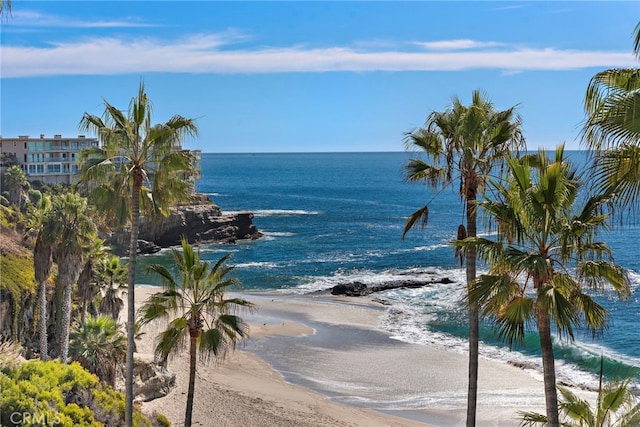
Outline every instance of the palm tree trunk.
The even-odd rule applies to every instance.
[[[64,283],[64,296],[63,298],[64,302],[62,308],[62,330],[60,338],[60,358],[62,363],[67,363],[69,343],[69,338],[71,315],[72,289],[72,282]]]
[[[46,286],[46,280],[44,280],[39,283],[39,308],[40,312],[39,333],[39,338],[40,356],[41,360],[46,361],[48,358],[48,349],[47,322],[47,309]]]
[[[477,304],[470,304],[469,309],[469,356],[468,389],[467,416],[466,427],[474,427],[476,423],[477,390],[478,386],[479,350],[479,310]],[[476,237],[477,233],[476,194],[476,188],[471,184],[466,200],[467,237]],[[476,277],[476,249],[474,245],[470,245],[467,251],[466,258],[466,276],[468,290]]]
[[[550,315],[545,309],[538,308],[537,317],[538,329],[539,333],[543,364],[543,370],[545,397],[546,405],[547,425],[551,427],[559,426],[559,419],[555,369],[555,363],[551,338]]]
[[[91,260],[88,260],[84,265],[81,273],[78,279],[78,293],[80,297],[82,307],[80,311],[80,316],[81,323],[85,323],[86,319],[87,310],[89,301],[91,299],[90,290],[90,283],[92,276],[92,268],[93,268]]]
[[[47,316],[48,312],[47,307],[47,283],[50,273],[52,262],[52,249],[50,245],[44,243],[42,233],[44,232],[41,230],[36,240],[33,254],[34,262],[34,274],[39,286],[39,292],[38,296],[39,302],[40,319],[39,326],[39,343],[41,360],[46,361],[48,358],[48,320]]]
[[[190,358],[189,381],[187,399],[186,409],[185,414],[185,427],[191,427],[192,421],[192,415],[195,385],[196,364],[197,344],[197,332],[195,333],[190,333]]]
[[[61,326],[61,334],[59,338],[60,348],[60,356],[62,363],[67,363],[68,355],[70,326],[71,322],[72,300],[72,290],[73,284],[77,281],[82,265],[82,254],[71,251],[62,256],[58,256],[59,276],[60,283],[63,287],[64,291],[63,296]]]
[[[126,402],[125,415],[125,425],[128,427],[133,427],[133,401],[134,397],[133,392],[134,362],[135,336],[135,285],[137,253],[140,212],[140,191],[142,184],[142,176],[141,171],[134,170],[134,174],[131,195],[132,199],[131,234],[129,248],[128,279],[128,306],[127,329],[127,350],[126,359],[125,398]]]

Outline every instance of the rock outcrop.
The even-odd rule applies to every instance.
[[[453,280],[447,277],[442,277],[426,280],[413,280],[409,279],[405,280],[399,280],[389,281],[381,284],[369,286],[368,285],[357,281],[335,285],[330,290],[331,295],[359,296],[365,296],[377,292],[401,288],[419,288],[435,284],[448,284],[455,283]]]
[[[181,206],[167,217],[160,218],[154,221],[143,219],[140,225],[138,245],[138,254],[145,254],[154,253],[163,248],[179,245],[183,236],[191,243],[201,243],[212,242],[231,243],[245,239],[254,240],[263,236],[253,224],[253,214],[249,212],[223,214],[220,208],[214,203],[200,201],[200,203]],[[128,231],[113,234],[107,242],[117,254],[124,255],[128,252]]]
[[[154,362],[141,360],[135,360],[134,373],[134,379],[133,390],[135,399],[145,402],[166,396],[175,386],[176,374],[169,371],[164,367]]]

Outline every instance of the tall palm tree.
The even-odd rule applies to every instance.
[[[229,349],[234,348],[237,341],[248,336],[248,325],[236,314],[238,309],[254,307],[249,301],[239,298],[226,298],[225,294],[230,288],[239,284],[238,280],[228,276],[234,268],[227,265],[228,255],[224,256],[213,267],[210,262],[201,261],[198,253],[183,238],[182,243],[182,252],[172,249],[177,271],[175,276],[163,265],[153,265],[148,268],[162,278],[164,290],[151,296],[141,308],[140,321],[142,325],[159,318],[172,318],[167,327],[158,337],[155,352],[159,360],[166,360],[169,355],[181,349],[185,339],[189,337],[190,374],[184,427],[191,427],[193,402],[195,388],[196,356],[198,351],[203,358],[212,355],[217,359],[224,358]]]
[[[550,426],[558,426],[559,422],[554,355],[551,335],[553,326],[560,335],[573,339],[575,326],[584,325],[595,332],[605,326],[607,311],[592,298],[587,290],[600,289],[609,284],[619,296],[627,296],[631,285],[624,269],[614,263],[610,248],[603,242],[597,240],[597,232],[607,228],[607,216],[603,208],[608,198],[601,196],[585,197],[580,194],[581,182],[577,171],[564,156],[564,146],[557,147],[554,161],[548,159],[544,151],[518,159],[513,157],[508,160],[508,176],[505,184],[494,183],[496,199],[478,202],[497,225],[498,237],[496,241],[481,238],[467,239],[458,243],[461,247],[476,245],[479,257],[490,264],[489,273],[479,277],[472,283],[468,296],[469,303],[478,305],[483,315],[495,320],[500,336],[511,343],[522,341],[528,325],[535,325],[538,330],[542,355],[547,420]]]
[[[117,320],[120,312],[124,305],[124,302],[120,294],[126,288],[127,272],[127,268],[121,264],[120,260],[117,256],[113,256],[104,260],[97,266],[97,280],[101,290],[102,298],[99,304],[99,310],[100,314],[109,315],[115,320]]]
[[[96,228],[89,214],[89,208],[86,199],[74,193],[68,193],[63,195],[54,196],[49,214],[54,219],[51,232],[56,238],[53,248],[53,257],[58,267],[58,282],[64,291],[62,310],[62,331],[59,337],[60,355],[62,363],[67,363],[71,319],[72,288],[77,281],[84,263],[84,254],[86,249],[96,237]]]
[[[80,302],[80,320],[82,324],[85,321],[87,313],[90,309],[93,300],[96,295],[95,284],[95,277],[97,273],[97,266],[105,259],[106,255],[104,244],[104,240],[100,239],[96,237],[90,244],[87,249],[84,264],[77,280],[77,295]],[[94,315],[96,314],[94,309]]]
[[[35,241],[33,257],[35,278],[38,285],[39,329],[39,344],[40,356],[42,360],[47,360],[48,356],[48,336],[47,331],[48,327],[47,304],[47,282],[49,279],[53,262],[52,255],[52,251],[55,237],[52,231],[56,221],[49,213],[51,206],[51,200],[47,195],[40,200],[35,208],[27,214],[27,229],[26,236],[35,235]]]
[[[4,184],[9,192],[9,202],[15,205],[19,208],[21,208],[23,203],[24,187],[28,185],[28,182],[24,173],[20,167],[13,165],[6,170],[4,174]]]
[[[121,330],[121,326],[109,316],[88,317],[82,322],[72,329],[70,336],[69,352],[72,359],[77,361],[85,368],[113,387],[115,386],[117,364],[124,360],[126,353],[126,337]]]
[[[462,224],[458,230],[458,239],[467,236],[475,237],[477,232],[477,219],[475,203],[478,195],[484,192],[486,180],[489,176],[510,152],[524,147],[524,140],[521,133],[521,120],[514,107],[497,112],[493,105],[485,95],[477,90],[472,93],[472,103],[465,107],[457,97],[453,99],[452,106],[443,112],[433,112],[428,116],[425,127],[407,133],[405,141],[407,148],[420,150],[427,156],[427,160],[419,159],[410,159],[405,167],[406,177],[410,182],[423,182],[435,188],[452,186],[455,182],[459,182],[459,191],[463,200],[466,219],[466,228]],[[469,371],[467,417],[467,426],[475,426],[477,394],[479,324],[477,306],[471,305],[469,311]],[[466,277],[468,286],[476,277],[476,263],[475,248],[470,245],[464,255],[460,252],[461,261],[466,258]],[[428,204],[408,217],[402,236],[418,224],[427,225],[429,210]]]
[[[591,78],[585,94],[584,108],[587,116],[583,129],[583,138],[587,148],[595,151],[596,178],[601,192],[615,193],[622,204],[635,204],[640,194],[640,68],[625,68],[621,69],[609,69],[598,73]],[[634,54],[640,58],[640,22],[635,28]]]
[[[133,378],[135,338],[135,275],[141,203],[152,207],[153,211],[167,215],[169,206],[188,197],[189,184],[183,178],[184,174],[193,173],[194,159],[189,153],[178,149],[183,138],[188,135],[197,135],[197,128],[194,120],[175,115],[165,123],[152,125],[151,105],[141,81],[137,97],[132,98],[126,114],[104,100],[105,109],[102,118],[85,112],[80,124],[81,130],[97,134],[102,144],[100,148],[89,149],[80,153],[81,171],[80,183],[84,183],[91,191],[93,202],[101,209],[112,214],[119,224],[129,221],[130,231],[128,274],[128,296],[126,377],[125,396],[126,400],[125,421],[127,426],[131,426],[133,411]]]

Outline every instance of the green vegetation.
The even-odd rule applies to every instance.
[[[113,387],[116,380],[117,365],[123,361],[126,353],[126,339],[121,330],[121,326],[109,316],[88,316],[86,320],[73,328],[70,335],[69,352],[72,360],[76,360],[85,368]]]
[[[471,105],[465,107],[458,98],[453,98],[453,106],[443,112],[432,112],[428,117],[424,128],[420,128],[406,134],[406,145],[421,151],[428,159],[410,159],[405,167],[406,177],[410,182],[421,182],[436,187],[448,187],[459,181],[460,196],[463,200],[467,226],[459,225],[457,238],[476,237],[477,221],[475,202],[479,194],[483,194],[487,178],[497,164],[503,163],[505,157],[510,151],[524,148],[524,140],[521,134],[521,121],[515,112],[514,107],[503,111],[496,111],[490,101],[478,91],[474,91]],[[475,426],[477,395],[479,325],[478,307],[472,303],[469,308],[469,374],[467,416],[467,426]],[[403,236],[418,223],[426,225],[429,211],[428,204],[409,216],[404,229]],[[476,276],[476,261],[475,248],[472,244],[466,250],[466,283],[470,285]],[[465,257],[459,252],[461,263]]]
[[[111,225],[119,226],[128,222],[130,226],[128,277],[127,348],[126,363],[126,424],[130,426],[132,417],[135,334],[135,284],[139,226],[141,208],[151,213],[167,215],[170,207],[189,198],[191,187],[183,176],[195,173],[194,158],[189,152],[175,149],[185,136],[196,135],[198,131],[194,120],[175,115],[165,123],[152,125],[150,102],[141,81],[137,97],[132,98],[129,109],[126,114],[104,100],[105,109],[102,117],[85,113],[80,123],[80,129],[98,135],[103,145],[99,148],[83,150],[80,154],[80,185],[91,190],[91,201],[113,221]]]
[[[629,389],[629,380],[607,384],[599,390],[595,408],[565,387],[557,387],[561,395],[559,406],[562,417],[562,426],[571,427],[635,427],[640,425],[640,405],[637,398]],[[522,419],[521,426],[542,426],[547,425],[547,419],[545,415],[532,412],[520,412],[519,415]]]
[[[616,195],[616,202],[622,205],[637,204],[640,196],[640,171],[638,167],[640,163],[640,117],[637,112],[640,107],[640,68],[616,68],[600,72],[593,76],[586,90],[584,104],[587,117],[583,129],[585,143],[589,149],[594,150],[595,182],[600,192]],[[640,58],[640,22],[635,29],[634,54]]]
[[[156,424],[160,427],[171,427],[171,423],[163,414],[155,413],[154,412],[153,417],[153,418]]]
[[[595,301],[586,290],[601,289],[608,285],[622,298],[630,293],[630,283],[625,271],[611,261],[611,251],[606,243],[596,240],[599,231],[607,228],[608,215],[601,212],[608,199],[603,196],[593,196],[584,201],[579,197],[582,181],[576,170],[564,156],[564,146],[558,146],[554,160],[548,159],[545,151],[519,158],[509,158],[507,180],[503,183],[493,182],[494,198],[481,201],[479,205],[499,227],[497,241],[481,238],[468,238],[458,243],[458,247],[466,249],[472,244],[477,247],[479,257],[489,265],[489,273],[480,276],[469,288],[468,297],[470,304],[478,304],[483,315],[494,320],[501,336],[510,343],[523,341],[527,325],[535,325],[538,330],[542,355],[547,419],[550,426],[559,425],[554,352],[551,338],[552,330],[573,340],[575,327],[583,325],[594,331],[604,328],[606,324],[607,310]]]
[[[5,368],[0,375],[0,387],[2,391],[0,398],[0,421],[3,426],[32,425],[57,425],[67,427],[113,425],[121,425],[124,417],[124,396],[99,382],[98,378],[85,370],[77,363],[65,364],[55,361],[44,362],[37,360],[24,362],[19,368]],[[152,425],[150,420],[139,412],[135,412],[134,425],[140,427]]]
[[[99,310],[100,314],[109,315],[115,320],[117,320],[120,312],[124,305],[121,295],[122,292],[126,292],[127,269],[116,255],[108,258],[104,258],[97,266],[97,278],[101,288],[101,299],[99,305]]]
[[[160,276],[163,282],[163,292],[153,294],[141,307],[141,325],[160,318],[171,319],[166,330],[160,333],[155,350],[156,356],[165,361],[170,354],[179,351],[185,342],[189,338],[190,372],[184,427],[191,427],[193,402],[195,389],[196,357],[198,351],[204,358],[212,354],[217,358],[224,358],[228,350],[235,347],[236,342],[246,337],[248,333],[248,326],[241,317],[234,314],[238,309],[254,307],[252,303],[241,298],[226,299],[225,294],[230,288],[239,284],[238,280],[229,276],[234,268],[227,265],[228,255],[222,258],[213,266],[209,262],[201,261],[199,255],[187,241],[182,239],[182,251],[173,249],[174,260],[178,270],[176,277],[162,265],[150,265],[149,270]]]
[[[0,303],[5,304],[9,307],[8,315],[10,316],[11,325],[9,329],[11,338],[22,343],[26,336],[31,336],[36,332],[32,330],[32,325],[24,319],[25,310],[29,310],[35,302],[36,286],[32,261],[29,257],[13,253],[4,253],[0,252]]]
[[[20,300],[21,295],[25,293],[31,294],[35,294],[36,285],[33,267],[31,259],[21,256],[13,254],[0,254],[1,263],[0,264],[0,276],[3,280],[0,280],[0,291],[7,292],[13,296],[16,300]]]

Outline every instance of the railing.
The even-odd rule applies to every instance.
[[[30,159],[26,162],[29,163],[48,163],[55,162],[72,163],[76,163],[76,159],[75,158],[61,157],[47,157],[49,158],[39,159]]]

